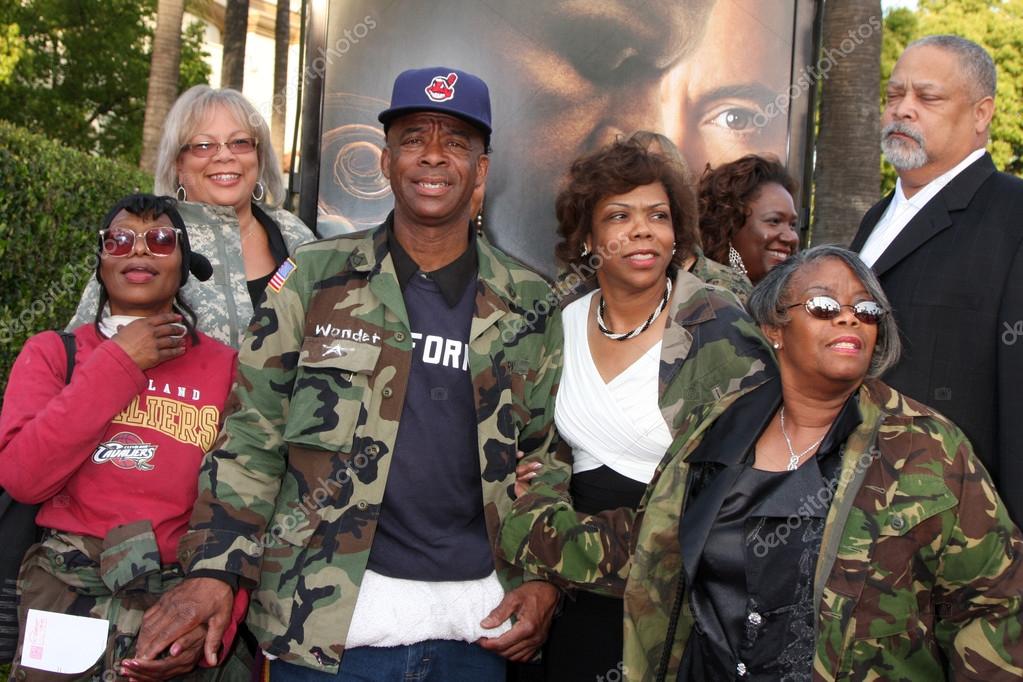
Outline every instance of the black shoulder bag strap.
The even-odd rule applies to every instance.
[[[18,628],[16,582],[22,560],[27,550],[40,539],[40,529],[34,524],[39,505],[16,502],[0,488],[0,536],[5,540],[0,547],[0,664],[12,661],[16,653]],[[65,385],[70,383],[75,363],[76,341],[72,333],[58,331],[65,349],[67,361],[65,376]]]
[[[60,336],[64,346],[66,354],[66,361],[65,384],[70,384],[75,364],[76,346],[76,340],[74,334],[66,331],[61,330],[57,332]]]

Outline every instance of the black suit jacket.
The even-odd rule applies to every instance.
[[[904,343],[902,360],[883,378],[891,387],[940,411],[962,428],[995,481],[1017,525],[1023,523],[1023,180],[997,171],[988,153],[964,170],[924,206],[872,266],[892,304]],[[888,195],[866,213],[850,248],[858,253],[893,197]]]

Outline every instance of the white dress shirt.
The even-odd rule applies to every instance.
[[[962,171],[982,156],[986,150],[982,147],[972,152],[953,168],[928,183],[910,198],[905,197],[900,178],[897,182],[893,198],[863,246],[859,255],[866,264],[872,267],[884,252],[922,208]]]

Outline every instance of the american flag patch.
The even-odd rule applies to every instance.
[[[298,268],[296,264],[290,257],[280,264],[280,266],[268,283],[268,287],[278,294],[288,277]]]

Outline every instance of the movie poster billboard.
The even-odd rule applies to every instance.
[[[589,2],[466,0],[337,0],[316,5],[323,28],[309,48],[305,71],[321,77],[318,125],[307,125],[316,112],[303,111],[303,132],[317,136],[313,148],[319,157],[303,162],[302,190],[316,189],[316,227],[323,236],[377,226],[394,206],[389,187],[378,166],[384,136],[376,115],[387,107],[394,78],[402,70],[436,65],[458,68],[480,75],[490,86],[493,115],[492,155],[483,213],[483,229],[502,248],[550,276],[556,271],[553,249],[557,241],[554,200],[561,179],[574,158],[617,137],[642,129],[663,133],[679,146],[695,179],[706,168],[753,152],[779,156],[796,178],[803,178],[808,152],[808,118],[813,96],[808,67],[812,64],[816,3],[812,0],[594,0]]]

